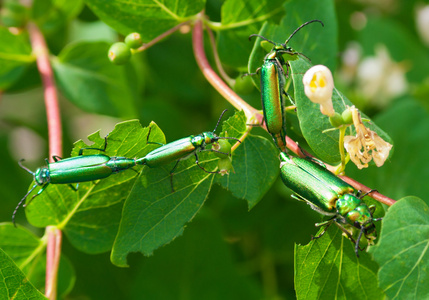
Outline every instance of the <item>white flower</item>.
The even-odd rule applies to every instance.
[[[373,159],[375,163],[378,167],[382,166],[389,155],[392,145],[386,142],[374,132],[364,126],[359,111],[353,106],[349,108],[352,111],[353,121],[356,131],[356,136],[344,136],[344,146],[350,155],[350,158],[356,166],[360,169],[368,167],[368,163]]]
[[[365,58],[360,64],[357,71],[357,75],[359,90],[378,107],[386,105],[391,99],[402,94],[407,90],[408,86],[405,76],[405,74],[407,67],[405,63],[397,63],[392,60],[388,51],[384,45],[377,45],[375,49],[375,56]]]
[[[326,66],[320,65],[316,65],[311,68],[304,74],[303,79],[304,89],[305,93],[310,100],[314,103],[320,104],[320,109],[322,113],[328,116],[333,116],[335,113],[332,102],[332,94],[334,86],[333,77],[331,72]]]
[[[416,12],[416,24],[417,30],[421,38],[425,44],[429,46],[429,5],[419,7]]]

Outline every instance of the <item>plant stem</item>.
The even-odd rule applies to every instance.
[[[163,33],[155,38],[149,42],[148,43],[144,43],[142,46],[135,50],[135,52],[141,52],[151,47],[166,37],[170,35],[181,28],[181,27],[190,23],[192,22],[190,20],[179,24]]]
[[[28,29],[33,52],[36,57],[37,66],[43,83],[48,128],[49,148],[49,159],[52,161],[54,155],[62,157],[62,129],[57,92],[55,84],[53,72],[49,58],[49,51],[42,33],[35,23],[29,22]],[[46,230],[48,237],[47,248],[45,294],[50,300],[56,299],[57,291],[57,278],[59,263],[61,252],[61,243],[62,235],[60,230],[54,227],[47,227]]]
[[[235,80],[230,78],[223,68],[218,54],[216,45],[214,35],[212,31],[209,27],[206,27],[207,32],[209,36],[209,40],[212,47],[213,53],[213,57],[214,57],[217,69],[224,81],[226,81],[230,86],[234,84],[235,82]]]
[[[31,22],[28,24],[28,28],[33,52],[36,57],[37,66],[43,83],[44,89],[45,105],[47,117],[49,144],[49,160],[52,161],[52,157],[55,155],[62,157],[62,129],[57,93],[52,68],[49,59],[49,52],[43,35],[37,25]]]
[[[355,180],[349,177],[345,176],[339,176],[342,180],[353,186],[356,190],[359,190],[366,194],[368,192],[372,189]],[[377,191],[374,191],[368,194],[368,195],[374,199],[380,202],[390,206],[394,204],[397,201],[382,194]]]
[[[237,95],[216,73],[212,68],[209,63],[205,54],[204,48],[203,37],[203,22],[201,19],[197,19],[193,31],[193,44],[194,54],[197,62],[203,74],[212,86],[229,102],[238,110],[243,110],[245,114],[247,119],[254,117],[259,114],[257,110],[251,106]]]
[[[58,271],[60,260],[61,253],[62,231],[53,226],[48,226],[46,229],[47,235],[48,235],[46,260],[46,274],[45,291],[45,295],[48,299],[52,300],[56,300],[57,290],[57,283]]]

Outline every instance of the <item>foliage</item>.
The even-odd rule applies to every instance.
[[[0,299],[43,299],[49,228],[60,229],[64,235],[58,274],[58,298],[131,299],[220,299],[269,299],[392,298],[423,299],[429,297],[427,281],[427,226],[429,219],[425,182],[429,169],[426,151],[429,122],[427,101],[429,88],[427,48],[412,25],[415,17],[408,12],[419,8],[416,1],[402,2],[393,0],[391,5],[326,0],[290,1],[230,0],[225,2],[188,0],[174,1],[71,1],[37,0],[28,8],[18,1],[8,0],[2,9],[0,32],[0,90],[1,94],[0,137],[3,172],[1,178],[2,202],[0,232]],[[297,110],[287,110],[287,135],[326,164],[339,164],[339,130],[332,130],[328,118],[305,96],[302,77],[310,65],[325,64],[335,74],[334,109],[340,113],[352,103],[360,109],[366,125],[395,147],[384,166],[358,170],[349,162],[346,171],[348,176],[398,201],[389,208],[374,200],[364,200],[377,205],[375,218],[384,217],[377,225],[377,244],[355,256],[354,245],[333,225],[320,239],[310,240],[317,232],[313,225],[323,219],[306,205],[291,198],[291,192],[279,180],[279,153],[268,133],[254,124],[261,120],[260,108],[259,75],[251,76],[254,87],[238,83],[242,73],[256,73],[267,53],[260,39],[247,39],[253,33],[282,44],[298,26],[314,18],[323,21],[303,27],[287,44],[302,55],[288,66],[287,92],[294,101]],[[180,163],[171,176],[176,160],[155,169],[139,165],[104,179],[79,183],[77,192],[67,184],[51,184],[29,203],[37,188],[27,198],[28,206],[17,211],[17,229],[8,221],[16,204],[24,194],[30,178],[15,162],[23,157],[31,157],[24,164],[34,171],[49,154],[46,146],[49,141],[42,100],[47,78],[36,64],[40,54],[34,47],[34,26],[40,29],[46,42],[56,87],[59,91],[65,149],[72,149],[70,156],[77,156],[81,148],[102,148],[107,141],[105,154],[111,157],[141,158],[163,144],[194,134],[213,130],[222,111],[229,108],[215,134],[241,139],[241,143],[232,146],[232,170],[226,175],[203,172],[217,170],[219,158],[209,151],[198,152],[199,168],[193,155]],[[218,56],[226,74],[222,80],[241,91],[238,103],[218,93],[221,83],[208,80],[198,66],[204,54],[213,67]],[[140,39],[122,65],[111,64],[108,57],[108,49],[134,31],[140,34]],[[202,22],[207,33],[215,35],[215,45],[205,43],[205,53],[198,52],[195,30]],[[369,60],[379,77],[362,78],[364,62]],[[99,154],[100,150],[86,149],[84,155]],[[351,126],[348,135],[356,134]]]

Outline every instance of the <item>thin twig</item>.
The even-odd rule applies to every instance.
[[[163,33],[155,38],[149,42],[148,43],[144,43],[142,46],[135,50],[135,52],[141,52],[151,47],[166,37],[170,35],[181,28],[181,27],[190,23],[191,22],[190,20],[179,24]]]
[[[221,76],[230,86],[234,84],[235,82],[235,80],[230,78],[227,74],[223,68],[218,54],[216,45],[214,35],[212,31],[209,27],[206,27],[207,32],[209,36],[210,43],[212,47],[213,53],[213,55],[217,69]]]
[[[212,86],[229,102],[238,110],[243,110],[245,114],[247,119],[249,119],[257,115],[258,111],[238,96],[214,71],[210,65],[205,54],[204,48],[203,37],[203,23],[201,19],[200,19],[195,22],[195,25],[193,31],[193,44],[194,54],[197,62],[203,74]]]

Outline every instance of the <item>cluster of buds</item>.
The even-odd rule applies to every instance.
[[[392,147],[390,143],[386,142],[373,131],[364,126],[360,113],[354,106],[347,108],[341,115],[334,110],[332,100],[332,95],[334,87],[333,76],[329,69],[325,66],[321,65],[317,65],[309,69],[303,77],[304,90],[306,95],[312,102],[320,104],[320,109],[323,114],[329,116],[331,124],[335,127],[347,126],[354,125],[356,132],[356,136],[344,136],[344,147],[349,154],[351,159],[356,165],[360,169],[367,167],[369,162],[373,160],[378,167],[382,166],[387,158]]]

